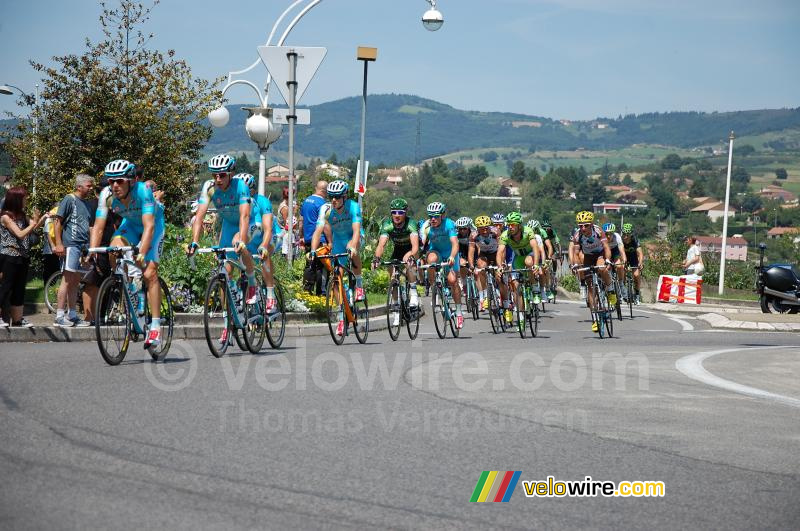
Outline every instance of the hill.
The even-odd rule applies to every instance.
[[[800,108],[712,113],[687,112],[651,113],[583,121],[561,121],[550,118],[511,113],[464,111],[439,102],[409,95],[369,95],[367,125],[367,157],[374,162],[402,163],[415,161],[416,155],[423,159],[463,150],[497,147],[507,147],[531,151],[548,150],[552,151],[607,150],[623,148],[636,144],[648,144],[683,147],[718,146],[726,139],[729,131],[734,130],[738,136],[768,135],[786,130],[800,130]],[[297,127],[296,148],[301,155],[326,158],[334,152],[341,159],[357,156],[359,151],[361,100],[357,96],[311,106],[311,125]],[[246,114],[238,105],[230,105],[231,119],[226,128],[216,129],[206,151],[254,151],[254,144],[245,136],[243,126]],[[280,152],[288,150],[288,135],[284,134],[271,150]],[[776,137],[771,147],[777,150],[799,148]],[[420,146],[417,154],[417,125],[420,129]]]

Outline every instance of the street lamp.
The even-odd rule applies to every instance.
[[[724,289],[724,281],[726,260],[727,242],[728,216],[730,192],[730,185],[732,165],[733,142],[735,138],[734,132],[731,130],[729,138],[729,152],[725,199],[724,208],[723,230],[722,239],[722,246],[720,264],[718,291],[718,295],[723,295]]]
[[[429,31],[436,31],[440,29],[444,22],[442,14],[436,8],[436,0],[427,0],[431,7],[432,8],[424,13],[422,18],[423,26]]]
[[[39,84],[36,82],[34,95],[28,94],[18,87],[13,85],[6,84],[0,85],[0,94],[5,95],[14,95],[13,88],[20,93],[26,105],[33,109],[34,138],[33,143],[33,164],[32,187],[32,198],[36,196],[36,180],[38,163],[37,150],[38,124],[38,115],[36,111],[39,97]]]
[[[360,155],[358,171],[359,181],[356,186],[356,190],[358,194],[358,200],[359,208],[362,208],[363,194],[366,186],[367,178],[367,170],[365,156],[365,137],[366,119],[367,83],[368,63],[377,59],[377,48],[365,47],[358,47],[357,52],[357,59],[363,61],[364,69],[363,81],[362,104],[361,134],[360,145]]]

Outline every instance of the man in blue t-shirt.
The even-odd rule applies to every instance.
[[[314,193],[307,198],[302,204],[300,214],[303,221],[301,227],[301,243],[307,249],[311,249],[311,242],[318,218],[320,209],[327,202],[327,181],[321,180],[317,182]],[[303,279],[304,281],[304,289],[311,293],[322,294],[323,282],[323,273],[324,269],[319,260],[307,256]],[[328,241],[324,232],[321,238],[321,242],[324,243]]]

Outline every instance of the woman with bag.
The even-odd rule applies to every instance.
[[[28,327],[32,326],[23,316],[24,295],[30,261],[30,249],[32,241],[33,232],[45,222],[45,216],[40,216],[39,212],[34,210],[33,219],[28,219],[24,212],[27,192],[23,187],[14,187],[7,191],[3,208],[0,212],[0,247],[2,247],[2,279],[0,283],[0,308],[10,303],[11,326]],[[1,318],[0,327],[9,326]]]

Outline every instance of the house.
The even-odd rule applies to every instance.
[[[559,122],[562,125],[566,127],[570,126],[573,123],[569,120],[565,119],[560,119]]]
[[[330,176],[335,179],[346,178],[348,173],[347,169],[334,164],[326,163],[328,162],[318,165],[316,169],[319,173],[326,172]]]
[[[726,259],[744,261],[747,259],[748,242],[740,235],[735,235],[727,239],[726,252]],[[722,237],[698,236],[697,241],[702,252],[713,253],[720,254],[722,246]]]
[[[520,194],[519,188],[520,184],[516,181],[510,178],[500,177],[497,179],[500,183],[501,188],[499,194],[501,196],[507,197],[508,196],[519,196]]]
[[[700,205],[692,209],[691,212],[696,212],[705,213],[712,221],[716,221],[725,215],[724,203],[716,201],[712,201],[701,205]],[[735,217],[735,210],[728,208],[728,218]]]
[[[697,205],[701,205],[707,203],[715,201],[717,201],[716,199],[708,196],[705,196],[701,197],[697,197],[691,198]]]
[[[399,186],[403,181],[407,174],[402,169],[396,168],[387,168],[385,169],[380,169],[375,172],[381,181],[389,182],[394,186]]]
[[[600,203],[593,204],[593,209],[594,213],[618,213],[623,210],[646,210],[649,205],[642,203],[634,203],[630,204],[626,203],[611,203],[606,202]]]
[[[272,166],[266,170],[265,182],[268,183],[284,182],[288,182],[288,177],[290,172],[289,168],[280,164],[275,164],[277,165]]]
[[[788,234],[800,234],[800,228],[792,227],[774,227],[767,232],[767,239],[777,239],[782,237]]]
[[[513,128],[526,127],[531,127],[538,128],[542,127],[542,123],[537,121],[512,121],[511,124]]]
[[[787,203],[798,203],[798,196],[790,191],[774,185],[770,185],[763,188],[759,191],[758,195],[765,199],[778,200]]]

